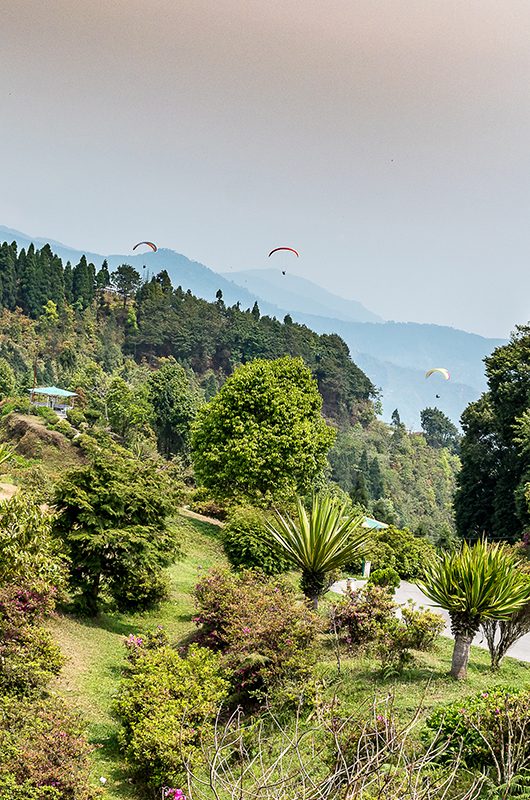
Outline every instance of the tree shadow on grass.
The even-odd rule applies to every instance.
[[[131,800],[141,797],[134,785],[133,773],[124,760],[119,744],[117,731],[109,728],[108,724],[97,724],[92,725],[92,729],[89,739],[91,745],[94,749],[92,760],[94,766],[107,781],[107,786],[112,788],[113,796]]]
[[[126,636],[132,633],[137,633],[142,626],[141,621],[127,620],[121,619],[119,615],[114,615],[106,613],[101,613],[94,617],[87,616],[66,611],[62,614],[83,627],[102,630],[119,635]]]

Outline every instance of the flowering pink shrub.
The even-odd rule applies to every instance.
[[[223,662],[231,671],[233,690],[239,702],[260,700],[269,693],[279,691],[297,696],[310,679],[315,658],[315,644],[320,625],[318,618],[286,583],[269,578],[260,572],[248,570],[237,575],[228,571],[212,570],[204,575],[196,587],[196,600],[198,611],[195,621],[200,628],[199,635],[201,642],[223,653]]]
[[[169,800],[186,800],[186,796],[182,790],[177,788],[164,787],[163,792],[163,798],[167,798]]]
[[[530,761],[530,690],[523,689],[494,688],[438,708],[433,711],[426,722],[432,736],[437,738],[447,745],[446,755],[461,753],[462,758],[469,766],[485,768],[493,766],[496,760],[497,765],[511,765],[518,771],[517,766],[518,760],[520,769],[527,768]]]
[[[127,659],[134,664],[138,657],[143,653],[149,650],[155,650],[169,645],[169,639],[162,626],[158,626],[154,631],[149,631],[142,635],[131,634],[125,639],[124,644],[127,650]]]
[[[59,648],[55,643],[50,633],[40,624],[44,617],[53,609],[53,590],[41,585],[34,588],[14,585],[0,588],[0,688],[4,691],[22,693],[47,684],[51,677],[59,672],[64,660]]]
[[[336,632],[347,647],[352,650],[366,646],[376,641],[385,627],[393,620],[396,606],[390,594],[382,587],[369,584],[364,587],[356,590],[349,586],[342,599],[332,606],[330,614],[330,632]]]
[[[0,714],[3,722],[0,731],[0,797],[4,800],[18,799],[46,800],[91,800],[93,794],[89,787],[89,750],[79,719],[70,712],[59,698],[51,696],[43,699],[19,698],[14,703],[12,697],[6,696],[0,698]]]

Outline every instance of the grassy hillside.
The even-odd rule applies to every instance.
[[[103,614],[94,621],[58,615],[50,625],[68,660],[56,687],[82,714],[87,723],[91,742],[94,746],[93,759],[93,781],[98,785],[100,776],[107,777],[107,782],[103,794],[109,800],[144,800],[134,790],[130,773],[119,752],[117,737],[118,725],[112,714],[112,705],[124,659],[123,639],[130,634],[153,629],[162,624],[174,641],[183,640],[193,629],[193,587],[201,570],[225,562],[218,537],[220,528],[198,520],[181,517],[175,521],[181,531],[184,558],[170,569],[171,599],[158,610],[139,614]],[[395,693],[397,711],[405,718],[422,702],[426,714],[433,706],[451,701],[493,685],[523,685],[530,677],[530,666],[508,658],[495,676],[489,670],[488,652],[477,648],[473,650],[468,680],[464,686],[447,678],[452,642],[440,637],[433,652],[419,654],[416,665],[396,681],[381,679],[375,662],[368,657],[344,658],[338,675],[334,653],[323,644],[318,669],[324,696],[339,695],[343,713],[352,712],[370,702],[374,692]],[[322,614],[326,609],[326,600],[322,605]]]
[[[192,591],[200,571],[225,560],[217,537],[218,528],[203,522],[179,518],[176,522],[182,534],[182,549],[186,556],[169,570],[171,583],[171,599],[155,611],[131,615],[119,614],[102,614],[95,620],[80,619],[59,614],[51,624],[53,632],[68,660],[57,683],[57,690],[65,694],[87,722],[90,740],[95,747],[93,755],[93,777],[96,784],[101,776],[108,778],[104,797],[114,800],[118,798],[140,799],[133,791],[129,781],[129,774],[120,756],[117,741],[118,724],[112,715],[112,705],[125,655],[123,640],[131,633],[144,632],[162,624],[172,640],[178,641],[195,629],[192,619],[193,609]]]

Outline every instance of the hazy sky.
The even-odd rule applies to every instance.
[[[526,0],[151,0],[0,0],[0,223],[101,252],[128,252],[135,240],[149,238],[219,270],[267,267],[266,253],[275,245],[290,244],[302,252],[291,269],[343,295],[359,300],[386,318],[449,324],[490,335],[507,335],[513,325],[530,317],[530,2]]]

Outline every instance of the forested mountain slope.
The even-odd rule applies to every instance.
[[[336,334],[318,334],[286,317],[284,322],[262,315],[256,302],[250,311],[227,305],[220,292],[212,304],[179,287],[175,288],[164,271],[146,281],[131,267],[121,267],[111,274],[105,262],[98,270],[82,256],[77,264],[64,263],[48,246],[18,250],[15,244],[0,245],[0,399],[25,394],[35,384],[58,385],[78,393],[74,424],[100,427],[137,452],[157,448],[165,456],[189,457],[190,428],[200,405],[212,397],[237,366],[258,358],[275,359],[285,355],[301,357],[311,370],[323,399],[323,413],[338,431],[337,442],[330,454],[330,476],[357,501],[361,501],[370,512],[385,514],[436,538],[448,536],[452,530],[451,498],[459,460],[442,448],[429,447],[422,435],[409,434],[399,420],[392,428],[376,420],[377,393],[371,380],[351,358],[346,343]]]
[[[356,301],[345,300],[304,279],[281,275],[281,271],[270,270],[248,271],[245,275],[258,275],[258,285],[249,277],[237,278],[237,273],[220,274],[169,249],[160,248],[157,253],[118,255],[109,255],[107,259],[110,270],[125,262],[134,266],[143,277],[147,278],[165,269],[174,285],[190,290],[198,297],[213,301],[219,289],[227,306],[239,303],[243,309],[251,308],[257,301],[262,314],[282,319],[287,315],[320,333],[338,333],[348,345],[354,358],[367,371],[375,385],[381,389],[384,418],[389,421],[393,409],[398,405],[404,423],[413,430],[419,430],[419,412],[426,405],[436,403],[456,424],[467,403],[477,398],[484,389],[483,358],[502,342],[446,327],[411,323],[356,322],[351,320],[378,318]],[[439,391],[433,381],[425,382],[425,370],[432,366],[445,366],[452,372],[452,380]],[[43,240],[0,226],[0,237],[26,247],[33,241],[43,244]],[[83,252],[55,242],[52,250],[66,262],[78,263]],[[99,268],[105,256],[87,252],[87,258]],[[291,281],[288,291],[278,288],[279,275]],[[328,311],[335,304],[336,312]],[[258,287],[266,297],[259,295]],[[238,286],[236,280],[243,280]]]

